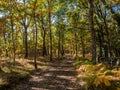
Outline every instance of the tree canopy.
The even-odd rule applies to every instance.
[[[33,60],[34,58],[34,65],[36,70],[37,68],[37,61],[40,56],[46,57],[51,61],[53,61],[56,57],[57,59],[58,60],[62,60],[65,56],[65,54],[70,54],[76,58],[78,57],[82,57],[90,59],[94,64],[103,62],[104,63],[111,66],[112,67],[116,65],[116,63],[117,63],[119,67],[120,61],[119,62],[120,55],[120,0],[0,0],[0,56],[3,57],[7,57],[12,58],[14,65],[16,65],[16,60],[19,56],[20,57],[27,59],[31,56]]]

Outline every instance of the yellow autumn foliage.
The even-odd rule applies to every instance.
[[[112,85],[111,82],[114,81],[120,81],[120,70],[116,70],[116,69],[111,70],[107,69],[105,65],[101,63],[99,64],[93,65],[85,64],[80,66],[76,71],[81,74],[79,76],[78,78],[82,78],[83,76],[84,80],[88,80],[87,79],[89,80],[87,81],[89,86],[88,87],[91,85],[95,85],[97,87],[103,85],[107,86],[111,86]],[[116,89],[119,90],[120,90],[120,89]],[[92,79],[94,80],[91,80]]]
[[[104,75],[100,76],[99,76],[95,78],[94,83],[96,86],[100,85],[101,84],[105,84],[105,86],[110,86],[111,85],[110,80],[111,79],[107,76]]]
[[[117,88],[117,90],[120,90],[120,88]]]

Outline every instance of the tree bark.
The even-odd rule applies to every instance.
[[[42,12],[41,14],[41,20],[42,24],[43,36],[43,47],[42,56],[47,56],[46,44],[45,39],[46,41],[46,31],[44,26],[44,22]]]
[[[104,22],[105,28],[107,39],[108,52],[108,57],[111,57],[112,56],[111,47],[109,34],[108,27],[106,19],[106,17],[103,18]]]
[[[85,48],[84,41],[82,36],[80,36],[81,40],[82,50],[82,56],[85,57]]]
[[[50,33],[49,31],[50,39],[50,61],[52,61],[52,35],[51,22],[51,0],[48,0],[48,7],[49,11],[48,15],[49,21],[49,27]]]
[[[77,32],[75,32],[75,51],[76,57],[78,53],[78,50],[77,47],[78,49],[77,44]]]
[[[89,28],[91,33],[92,43],[92,59],[95,63],[96,61],[96,37],[94,27],[94,20],[93,19],[94,13],[93,9],[94,10],[93,4],[94,0],[88,0],[89,4]]]
[[[35,11],[37,0],[35,1],[34,10],[34,18],[35,30],[35,40],[34,53],[34,64],[36,70],[37,68],[37,61],[36,63],[37,59],[37,42],[38,34],[37,23],[35,13]]]
[[[46,44],[45,39],[46,41],[46,31],[44,29],[43,34],[43,56],[47,56]]]
[[[15,45],[14,32],[14,26],[13,21],[13,17],[11,15],[11,24],[12,34],[12,38],[13,50],[13,62],[15,66]]]
[[[60,40],[61,33],[59,28],[59,32],[58,35],[59,33],[58,42],[58,60],[60,60],[60,47],[61,43],[60,45],[61,38]]]
[[[7,44],[6,37],[5,33],[6,35],[6,30],[4,28],[3,32],[3,36],[5,45],[5,49],[6,55],[4,56],[8,57],[8,50],[6,46]]]
[[[60,33],[62,34],[61,39],[61,55],[64,56],[64,32]]]
[[[29,57],[28,56],[28,45],[27,32],[27,28],[25,24],[24,26],[25,34],[24,32],[25,36],[25,58]]]
[[[23,22],[24,29],[25,41],[25,58],[29,57],[28,56],[28,42],[27,33],[28,35],[27,31],[26,18],[26,8],[25,11]],[[23,0],[24,4],[24,7],[26,7],[26,0]]]
[[[37,69],[37,63],[36,62],[37,61],[37,36],[39,36],[37,35],[37,23],[36,23],[36,20],[34,19],[35,22],[35,47],[34,47],[34,65],[36,70]],[[35,17],[34,17],[35,18]]]

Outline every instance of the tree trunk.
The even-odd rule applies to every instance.
[[[37,59],[37,43],[38,33],[37,24],[35,12],[37,0],[35,0],[35,3],[33,11],[34,9],[34,18],[35,30],[35,39],[34,52],[34,64],[36,70],[37,68],[37,61],[36,63]]]
[[[82,49],[82,56],[85,57],[85,47],[83,37],[81,35],[80,39],[81,37],[81,41]]]
[[[25,24],[24,26],[25,34],[24,32],[25,36],[25,58],[29,57],[28,56],[28,45],[27,32],[27,28]]]
[[[52,36],[51,23],[51,0],[48,0],[48,4],[49,12],[48,16],[49,20],[49,27],[50,33],[49,31],[50,39],[50,61],[52,61]]]
[[[108,57],[111,57],[112,56],[111,47],[109,34],[108,27],[106,19],[106,17],[103,18],[104,22],[105,28],[107,39],[108,52]]]
[[[6,37],[5,33],[6,35],[6,30],[4,28],[3,32],[3,36],[5,45],[5,49],[6,55],[4,56],[8,57],[8,50],[6,45],[7,45]]]
[[[64,56],[64,32],[62,32],[61,41],[61,55]]]
[[[59,32],[58,35],[59,33],[58,42],[58,60],[60,60],[60,42],[61,38],[60,40],[61,33],[60,35],[60,30],[59,28]]]
[[[99,56],[102,57],[102,52],[103,54],[102,49],[102,41],[100,33],[100,31],[98,31],[98,35],[99,45]]]
[[[93,11],[94,13],[93,9],[94,11],[93,7],[94,9],[93,4],[93,0],[88,0],[89,2],[89,28],[91,33],[92,43],[92,59],[95,63],[96,61],[96,37],[94,27],[94,23],[93,16],[94,15]]]
[[[36,64],[37,58],[37,25],[35,17],[34,16],[35,26],[35,40],[34,53],[34,64],[36,70],[37,68],[37,62]]]
[[[42,56],[47,56],[46,44],[45,39],[46,41],[46,32],[44,26],[44,22],[42,12],[41,14],[41,20],[42,24],[43,36],[43,47]]]
[[[76,57],[78,53],[78,50],[77,47],[78,49],[77,44],[77,34],[76,33],[78,32],[75,32],[75,51]]]
[[[46,44],[45,39],[46,41],[46,31],[44,29],[43,34],[43,56],[47,56]]]
[[[106,32],[107,43],[106,41],[107,49],[108,49],[108,55],[107,56],[109,56],[107,58],[112,56],[112,52],[111,52],[111,43],[110,43],[110,36],[109,37],[108,24],[107,24],[106,15],[105,14],[103,14],[102,10],[100,10],[101,16],[102,16],[103,22],[104,23],[105,32]],[[104,11],[106,13],[106,11]],[[107,54],[107,53],[106,53]]]
[[[102,24],[101,26],[100,23],[97,21],[96,21],[99,28],[97,36],[98,36],[98,41],[99,43],[98,47],[99,45],[99,52],[98,61],[99,63],[99,58],[103,56],[103,52],[102,47],[103,49],[104,37]]]
[[[28,26],[26,24],[27,20],[26,15],[26,8],[25,7],[25,11],[23,22],[24,28],[24,32],[25,38],[24,36],[25,40],[25,43],[24,41],[25,45],[25,58],[28,58],[28,40],[27,36],[28,32],[27,34],[27,28]],[[26,7],[26,0],[23,0],[24,4],[24,8],[25,6]]]
[[[12,38],[13,50],[13,62],[15,66],[15,46],[14,33],[14,26],[13,21],[13,17],[11,15],[11,24],[12,34]]]

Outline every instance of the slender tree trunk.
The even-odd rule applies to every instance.
[[[111,42],[110,42],[110,36],[109,36],[108,25],[107,25],[106,15],[105,15],[102,13],[102,10],[100,9],[100,12],[103,19],[104,27],[105,28],[106,36],[107,38],[106,46],[105,47],[107,46],[106,50],[108,51],[108,53],[105,53],[109,55],[106,55],[108,59],[108,57],[111,57],[112,56],[112,52],[111,52]],[[106,13],[106,10],[105,13]],[[108,49],[108,50],[107,49]]]
[[[26,22],[27,22],[26,13],[26,8],[25,8],[24,21],[23,19],[24,31],[25,38],[24,36],[25,40],[25,58],[29,57],[28,56],[28,42],[27,33],[28,35],[27,31],[27,27]],[[26,7],[26,1],[27,0],[23,0],[24,4],[24,7]]]
[[[64,32],[62,32],[61,41],[61,55],[64,56]]]
[[[35,30],[35,39],[34,52],[34,64],[36,70],[37,68],[37,61],[36,63],[37,59],[37,44],[38,32],[37,24],[35,12],[37,0],[35,0],[34,11],[34,18]]]
[[[34,50],[36,51],[34,51],[34,65],[36,70],[37,69],[37,63],[36,62],[37,61],[37,23],[36,23],[36,20],[34,19],[35,22],[35,29],[36,31],[35,31],[35,47],[34,47],[35,48]],[[34,17],[35,18],[35,17]]]
[[[82,56],[85,57],[85,48],[84,41],[82,36],[80,36],[81,40],[82,50]]]
[[[43,56],[47,56],[46,44],[45,39],[46,41],[46,31],[44,29],[43,34]]]
[[[49,20],[49,27],[50,33],[49,31],[50,37],[50,61],[52,61],[52,35],[51,22],[51,0],[48,0],[48,4],[49,12],[48,16]]]
[[[64,45],[62,43],[61,54],[63,57],[64,55]]]
[[[4,56],[8,57],[8,50],[6,46],[7,44],[6,37],[5,33],[6,35],[6,30],[4,28],[3,32],[3,36],[5,45],[5,49],[6,55]]]
[[[100,31],[98,31],[98,35],[99,45],[99,56],[102,57],[102,52],[103,54],[102,49],[102,41],[100,33]]]
[[[93,59],[95,63],[96,61],[96,37],[94,27],[94,22],[93,17],[94,13],[93,9],[94,11],[93,7],[94,9],[93,4],[94,0],[88,0],[89,2],[89,25],[90,23],[89,28],[91,33],[92,41],[92,61]]]
[[[59,28],[59,32],[58,35],[59,33],[58,42],[58,60],[60,60],[60,39],[61,33],[60,35],[60,30]]]
[[[25,58],[29,57],[28,56],[28,45],[27,32],[27,28],[25,24],[24,26],[25,34],[24,32],[25,36]]]
[[[97,20],[96,22],[99,28],[97,36],[98,36],[99,46],[99,52],[98,61],[99,63],[99,58],[103,56],[103,49],[102,51],[103,46],[104,36],[103,37],[104,33],[103,35],[103,29],[102,24],[101,26]]]
[[[70,47],[71,57],[73,54],[73,43],[71,39],[70,44],[71,44]]]
[[[44,22],[42,12],[41,15],[41,20],[42,24],[43,36],[43,50],[42,54],[43,56],[47,56],[46,44],[45,39],[46,41],[46,32],[44,26]]]
[[[104,45],[104,53],[106,58],[108,58],[108,52],[109,54],[108,47],[107,45],[106,45]]]
[[[77,34],[76,33],[78,32],[75,32],[75,51],[76,57],[78,53],[78,50],[77,47],[78,49],[77,44]]]
[[[48,42],[46,49],[47,49],[47,54],[50,55],[50,46]]]
[[[108,27],[106,20],[106,17],[103,18],[104,21],[105,29],[107,37],[107,42],[108,40],[107,44],[108,48],[108,57],[111,57],[112,56],[111,47],[109,34]]]
[[[101,62],[100,57],[104,56],[103,55],[102,45],[102,41],[101,36],[102,38],[100,31],[102,30],[101,28],[98,32],[98,36],[99,46],[99,53],[98,58],[98,62]]]
[[[78,54],[78,44],[77,40],[78,42],[78,37],[77,32],[78,34],[78,29],[76,27],[75,29],[74,33],[75,32],[74,36],[75,44],[75,51],[76,57]],[[77,27],[79,16],[77,13],[75,13],[73,18],[74,20],[74,26],[76,26]]]
[[[32,30],[33,38],[33,43],[35,40],[35,29]]]
[[[11,24],[12,34],[12,38],[13,50],[13,62],[15,66],[15,46],[14,33],[14,26],[13,21],[13,17],[11,15]]]

